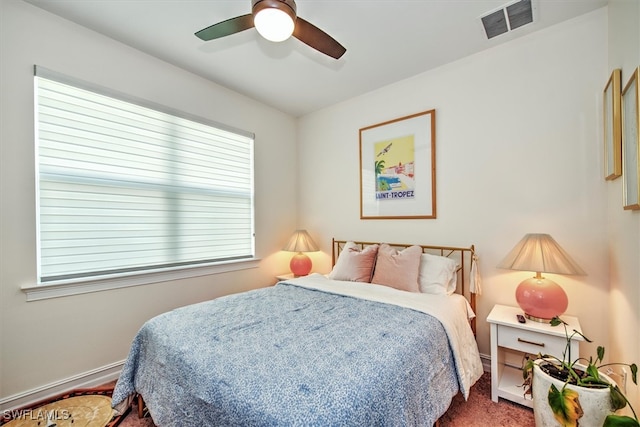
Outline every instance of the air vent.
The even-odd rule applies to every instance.
[[[497,10],[481,17],[482,23],[484,27],[486,35],[490,39],[499,35],[533,22],[533,14],[531,0],[520,0],[516,2],[508,4]]]
[[[509,31],[507,24],[503,8],[497,11],[485,16],[481,17],[486,34],[489,39]]]

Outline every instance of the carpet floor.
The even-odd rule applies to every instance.
[[[460,394],[454,398],[448,411],[440,420],[440,427],[535,427],[532,409],[501,399],[498,403],[491,402],[491,394],[490,373],[485,373],[477,383],[471,389],[469,400],[465,402]],[[135,405],[131,411],[118,427],[155,427],[150,417],[139,419],[137,415],[137,409]]]

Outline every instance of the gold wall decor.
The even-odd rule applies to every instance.
[[[614,69],[604,89],[603,104],[604,132],[604,158],[605,180],[611,180],[618,178],[622,173],[622,138],[621,127],[622,123],[621,116],[621,69]]]
[[[640,66],[634,70],[622,93],[622,128],[623,150],[622,166],[623,180],[623,203],[624,209],[635,210],[640,208],[640,136],[639,132],[640,114],[639,102],[640,94]]]

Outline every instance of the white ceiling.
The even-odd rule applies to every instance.
[[[195,32],[217,22],[251,12],[251,0],[25,0],[32,4],[77,23],[290,114],[300,116],[406,78],[521,36],[605,6],[608,0],[533,0],[534,23],[488,40],[481,24],[480,17],[511,2],[499,0],[297,0],[298,15],[325,31],[347,48],[345,55],[338,61],[319,53],[294,38],[281,43],[273,43],[262,39],[254,29],[216,40],[204,42],[194,36]]]

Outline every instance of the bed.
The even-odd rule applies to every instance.
[[[314,274],[280,282],[273,286],[227,296],[177,309],[158,316],[145,323],[135,337],[112,397],[114,409],[122,411],[136,394],[142,398],[157,426],[431,426],[444,414],[457,392],[467,398],[470,388],[483,373],[474,334],[476,272],[474,248],[388,244],[334,240],[332,246],[333,270],[327,275]]]

